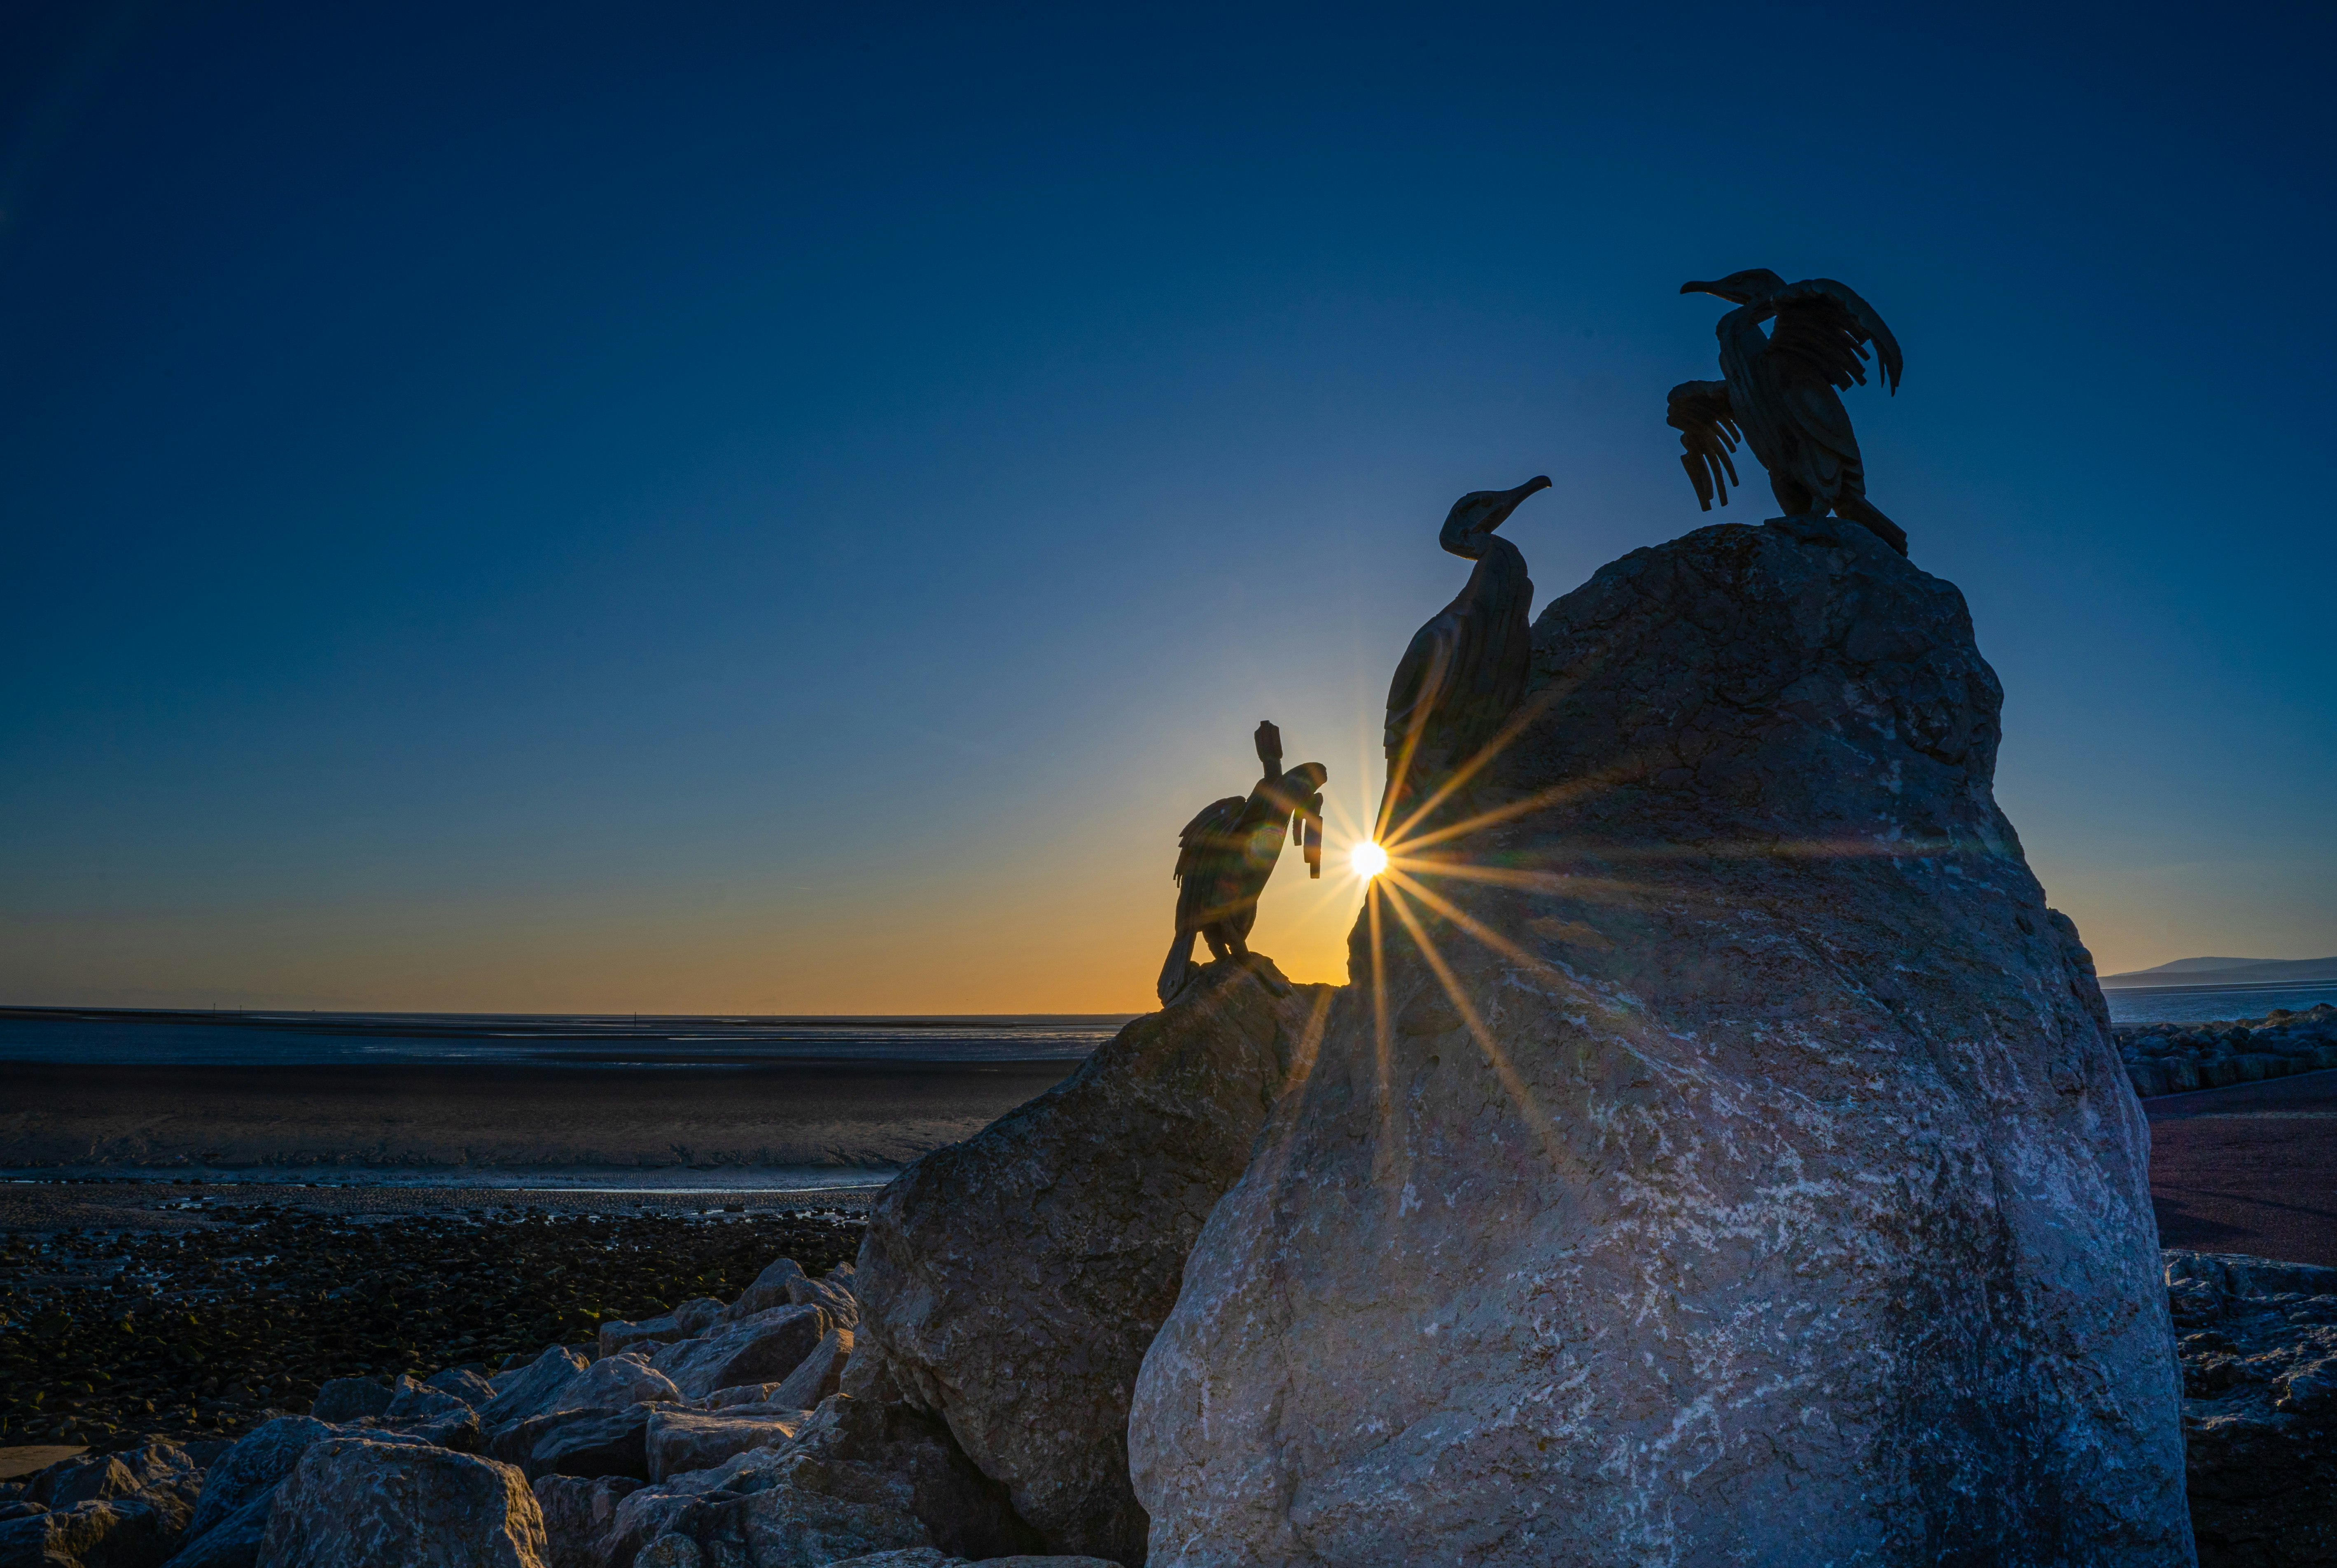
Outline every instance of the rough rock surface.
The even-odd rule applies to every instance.
[[[1396,837],[1375,968],[1370,920],[1311,1076],[1283,1096],[1245,1176],[1213,1213],[1186,1267],[1183,1294],[1144,1363],[1129,1432],[1156,1564],[1643,1563],[2188,1564],[2176,1373],[2146,1178],[2147,1127],[2116,1054],[2088,955],[2045,900],[1991,792],[2001,691],[1976,649],[1962,598],[1853,525],[1803,519],[1708,529],[1623,559],[1549,608],[1536,624],[1536,683],[1518,740],[1444,810]]]
[[[309,1412],[318,1420],[337,1424],[370,1417],[380,1417],[387,1411],[395,1397],[390,1388],[369,1378],[346,1378],[330,1379],[323,1385]]]
[[[332,1425],[308,1417],[287,1417],[269,1421],[240,1440],[205,1473],[201,1495],[171,1568],[246,1568],[255,1558],[265,1531],[275,1492],[296,1468],[301,1456],[318,1442],[339,1434]]]
[[[545,1525],[547,1568],[601,1568],[598,1542],[611,1529],[619,1503],[642,1484],[627,1477],[580,1478],[548,1475],[535,1480],[532,1487]]]
[[[790,1441],[801,1432],[811,1413],[804,1407],[783,1410],[770,1407],[740,1407],[714,1411],[660,1408],[650,1417],[645,1437],[648,1475],[655,1482],[692,1471],[711,1469],[742,1453]]]
[[[2298,1568],[2337,1562],[2337,1270],[2248,1257],[2168,1251],[2165,1268],[2177,1329],[2185,1398],[2183,1407],[2190,1505],[2202,1568]]]
[[[1151,1337],[1175,1300],[1186,1255],[1209,1211],[1243,1169],[1268,1106],[1319,1029],[1331,989],[1298,986],[1279,1000],[1255,976],[1228,962],[1208,965],[1168,1008],[1133,1021],[1067,1080],[964,1142],[924,1156],[887,1187],[873,1207],[854,1285],[863,1312],[855,1367],[873,1350],[910,1404],[941,1416],[973,1463],[1009,1488],[1016,1509],[1057,1552],[1097,1553],[1134,1567],[1145,1559],[1146,1521],[1128,1481],[1125,1432],[1135,1374]]]
[[[784,1409],[811,1410],[838,1389],[842,1374],[856,1347],[856,1334],[851,1328],[832,1328],[818,1344],[768,1397],[767,1402]]]
[[[818,1344],[830,1327],[825,1310],[813,1305],[789,1305],[768,1310],[716,1329],[705,1336],[676,1341],[659,1349],[650,1364],[689,1398],[699,1398],[720,1388],[774,1379],[783,1380]]]
[[[648,1427],[659,1405],[637,1404],[622,1409],[581,1408],[551,1412],[499,1428],[487,1447],[491,1457],[519,1468],[531,1480],[545,1475],[649,1477],[645,1444]]]
[[[342,1437],[313,1445],[279,1492],[258,1560],[259,1568],[543,1568],[545,1541],[540,1511],[525,1480],[516,1469],[494,1461],[419,1445],[393,1445]]]
[[[476,1410],[483,1425],[492,1428],[562,1407],[567,1387],[592,1364],[583,1356],[562,1345],[549,1346],[535,1360],[492,1378],[494,1398]]]

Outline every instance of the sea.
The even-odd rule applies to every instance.
[[[440,1063],[560,1066],[606,1068],[730,1066],[810,1060],[975,1063],[1082,1060],[1129,1020],[1120,1015],[1033,1015],[888,1018],[606,1015],[488,1015],[88,1009],[0,1008],[0,1060],[85,1065],[242,1066]]]

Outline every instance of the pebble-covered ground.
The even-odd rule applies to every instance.
[[[303,1411],[327,1378],[413,1372],[537,1353],[549,1342],[587,1340],[601,1319],[650,1317],[690,1297],[734,1298],[777,1256],[792,1256],[815,1273],[857,1253],[860,1219],[834,1211],[703,1213],[706,1198],[637,1203],[586,1194],[474,1194],[496,1205],[464,1210],[442,1191],[228,1189],[229,1202],[191,1190],[94,1186],[78,1191],[15,1189],[0,1195],[0,1226],[40,1220],[41,1197],[84,1220],[94,1213],[113,1222],[70,1229],[0,1228],[0,1445],[96,1443],[130,1431],[191,1437],[237,1434],[278,1411]]]

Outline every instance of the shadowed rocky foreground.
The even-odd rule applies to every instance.
[[[1958,595],[1855,526],[1803,519],[1707,529],[1609,566],[1535,623],[1533,686],[1498,757],[1389,835],[1393,866],[1357,927],[1348,987],[1296,987],[1230,962],[1210,965],[1048,1091],[911,1167],[873,1203],[854,1266],[777,1260],[748,1284],[510,1360],[327,1382],[306,1414],[272,1415],[229,1449],[131,1441],[34,1475],[0,1533],[0,1561],[200,1568],[492,1563],[514,1568],[933,1568],[956,1560],[1187,1568],[1579,1564],[2300,1565],[2337,1560],[2337,1270],[2159,1247],[2148,1180],[2149,1127],[2077,930],[2047,904],[1991,793],[2000,696]]]

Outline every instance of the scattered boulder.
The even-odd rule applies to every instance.
[[[368,1378],[343,1378],[331,1379],[323,1384],[308,1412],[315,1419],[337,1425],[370,1417],[381,1417],[386,1413],[396,1395],[388,1386]]]
[[[171,1513],[135,1498],[118,1501],[88,1500],[0,1522],[0,1568],[158,1568],[171,1553],[180,1531]]]
[[[531,1481],[549,1474],[581,1477],[621,1476],[647,1480],[650,1475],[645,1456],[645,1435],[653,1412],[661,1407],[641,1402],[621,1409],[590,1408],[566,1409],[528,1418],[498,1429],[487,1445],[491,1457],[520,1468]]]
[[[849,1327],[831,1329],[813,1349],[768,1397],[768,1403],[786,1409],[811,1410],[839,1388],[841,1375],[854,1349],[855,1335]]]
[[[258,1568],[543,1568],[546,1545],[541,1513],[523,1475],[511,1466],[421,1445],[391,1444],[338,1437],[312,1445],[279,1491],[258,1559]]]
[[[494,1398],[494,1388],[481,1368],[474,1364],[442,1369],[425,1381],[427,1387],[452,1395],[473,1407],[488,1403]]]
[[[787,1290],[788,1300],[795,1304],[816,1305],[826,1310],[832,1324],[849,1329],[858,1324],[859,1311],[856,1297],[847,1284],[837,1279],[799,1279],[789,1283]]]
[[[988,1558],[1037,1546],[1036,1534],[1013,1513],[1003,1488],[974,1468],[936,1420],[902,1406],[870,1406],[837,1398],[827,1402],[787,1447],[744,1456],[708,1476],[722,1490],[703,1494],[685,1529],[716,1563],[749,1562],[760,1568],[812,1568],[844,1558],[901,1547],[933,1546],[956,1556]]]
[[[1015,1508],[1056,1552],[1093,1552],[1134,1568],[1144,1561],[1147,1522],[1129,1481],[1125,1432],[1137,1370],[1154,1333],[1176,1300],[1187,1253],[1215,1203],[1241,1174],[1266,1111],[1295,1066],[1309,1054],[1332,996],[1329,987],[1291,987],[1279,998],[1251,970],[1226,961],[1206,966],[1169,1008],[1130,1023],[1066,1081],[967,1140],[922,1157],[884,1191],[872,1210],[854,1284],[863,1319],[855,1362],[872,1354],[909,1404],[939,1416],[975,1466],[1009,1488]]]
[[[715,1410],[743,1404],[769,1404],[772,1397],[783,1385],[779,1382],[765,1382],[719,1389],[696,1403],[702,1408]]]
[[[773,1262],[723,1314],[726,1320],[738,1320],[780,1305],[800,1304],[791,1293],[791,1287],[807,1279],[805,1272],[792,1259],[781,1258]]]
[[[535,1479],[532,1488],[544,1522],[547,1568],[602,1568],[597,1546],[601,1536],[611,1528],[618,1504],[642,1483],[630,1477],[602,1476],[591,1479],[548,1474]]]
[[[1396,849],[1438,831],[1407,873],[1375,884],[1316,1063],[1280,1100],[1241,1181],[1218,1203],[1184,1268],[1182,1295],[1146,1357],[1129,1427],[1131,1463],[1157,1563],[2188,1563],[2178,1392],[2146,1177],[2147,1127],[2116,1053],[2089,956],[2041,892],[1991,792],[2001,688],[1976,649],[1962,598],[1853,523],[1804,518],[1707,528],[1608,566],[1536,622],[1535,681],[1513,740],[1442,807],[1395,831]],[[1500,868],[1489,880],[1437,873],[1434,861]]]
[[[170,1568],[251,1568],[263,1537],[275,1493],[310,1446],[338,1433],[337,1427],[311,1417],[286,1417],[269,1421],[242,1438],[205,1472],[201,1495]]]
[[[569,1381],[560,1385],[552,1398],[549,1409],[580,1408],[617,1409],[634,1404],[679,1403],[684,1397],[671,1380],[650,1366],[636,1353],[628,1352],[593,1361]]]
[[[654,1350],[658,1346],[700,1335],[717,1324],[736,1318],[754,1315],[749,1311],[738,1311],[712,1298],[697,1298],[683,1303],[670,1313],[640,1322],[612,1321],[602,1323],[598,1330],[597,1353],[603,1358],[631,1350]],[[754,1310],[786,1303],[785,1282],[787,1278],[800,1277],[803,1271],[790,1261],[783,1259],[768,1270],[741,1299],[741,1303],[755,1299],[763,1281],[782,1267],[793,1273],[781,1276],[780,1283]]]
[[[472,1403],[452,1393],[424,1383],[407,1375],[396,1378],[388,1405],[378,1414],[381,1420],[398,1423],[426,1423],[450,1416],[467,1416],[473,1412]]]
[[[592,1363],[562,1345],[549,1346],[535,1360],[493,1378],[494,1397],[476,1411],[483,1424],[492,1428],[562,1407],[568,1386]]]
[[[712,1469],[739,1454],[791,1441],[799,1434],[811,1415],[807,1407],[740,1407],[708,1412],[660,1407],[650,1415],[645,1435],[647,1475],[653,1481],[662,1481],[684,1473]]]
[[[771,1309],[718,1329],[705,1337],[677,1341],[658,1350],[650,1364],[689,1398],[699,1398],[718,1388],[784,1378],[819,1344],[830,1327],[825,1310],[817,1306],[792,1305]]]
[[[2337,1562],[2337,1269],[2172,1250],[2166,1251],[2166,1276],[2183,1336],[2178,1344],[2184,1388],[2183,1413],[2190,1513],[2202,1568],[2295,1568]]]

